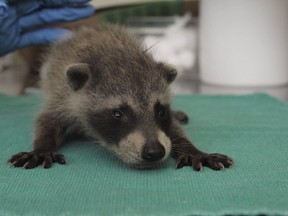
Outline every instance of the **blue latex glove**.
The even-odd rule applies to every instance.
[[[72,21],[90,16],[94,13],[94,8],[86,4],[90,0],[18,0],[10,1],[0,0],[0,56],[4,55],[14,50],[32,45],[42,45],[51,43],[61,36],[68,34],[73,34],[68,30],[60,28],[41,28],[41,25],[62,22],[67,22]]]

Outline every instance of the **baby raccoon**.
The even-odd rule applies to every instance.
[[[9,161],[14,166],[29,169],[42,164],[44,168],[50,168],[53,163],[66,164],[66,159],[58,150],[66,130],[71,127],[81,131],[88,137],[97,140],[106,148],[127,164],[139,168],[151,168],[160,164],[170,156],[176,160],[176,169],[185,166],[191,166],[198,171],[204,166],[217,170],[223,169],[231,166],[233,162],[231,158],[220,154],[209,154],[199,150],[188,140],[180,126],[180,120],[187,120],[184,113],[170,111],[171,98],[169,86],[176,76],[176,70],[163,63],[156,62],[148,52],[143,48],[138,40],[119,27],[108,27],[102,30],[84,29],[76,31],[73,37],[53,46],[46,57],[42,70],[44,75],[43,80],[45,99],[44,107],[37,120],[34,141],[34,150],[30,152],[22,152],[12,156]]]

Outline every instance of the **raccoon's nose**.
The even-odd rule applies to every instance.
[[[157,143],[153,145],[145,145],[142,152],[142,159],[146,161],[155,162],[160,160],[164,157],[165,153],[165,148],[159,143]]]

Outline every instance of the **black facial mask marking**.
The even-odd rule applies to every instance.
[[[106,109],[100,112],[94,113],[88,113],[88,122],[107,143],[112,143],[117,144],[125,137],[138,127],[141,122],[143,123],[140,118],[145,118],[142,116],[137,116],[130,107],[126,104],[125,104],[116,109]],[[153,119],[155,119],[156,125],[162,130],[169,136],[171,124],[171,113],[169,105],[161,105],[158,101],[154,106],[154,115]],[[151,124],[155,124],[152,121]],[[149,126],[147,129],[149,130]],[[146,138],[149,139],[149,137]]]
[[[89,124],[91,124],[95,129],[107,143],[119,143],[122,138],[125,137],[135,129],[138,123],[135,114],[131,108],[127,105],[122,105],[122,106],[116,109],[106,109],[100,112],[94,113],[90,113],[88,114],[88,118]]]
[[[170,106],[168,105],[161,105],[160,102],[157,102],[154,106],[155,117],[157,125],[168,135],[170,134],[171,120],[171,113]]]

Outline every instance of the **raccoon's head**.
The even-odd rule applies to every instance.
[[[176,75],[175,69],[170,68],[165,65],[160,63],[156,68],[152,68],[149,74],[143,75],[136,73],[135,76],[127,76],[123,79],[124,74],[120,74],[121,78],[102,77],[96,83],[89,65],[85,64],[76,64],[69,67],[66,74],[67,80],[71,88],[74,92],[73,99],[73,105],[81,120],[86,131],[89,135],[101,140],[102,145],[112,152],[122,160],[128,164],[140,168],[146,168],[153,167],[164,161],[169,157],[171,150],[171,144],[170,135],[172,116],[170,106],[171,102],[169,84],[175,79]]]
[[[139,43],[122,30],[116,29],[109,31],[105,31],[96,35],[92,32],[90,37],[86,34],[84,40],[89,37],[89,41],[86,43],[81,42],[84,47],[81,52],[81,63],[74,64],[69,66],[66,71],[66,80],[72,90],[71,97],[71,107],[77,115],[86,131],[90,135],[101,140],[103,145],[125,162],[133,166],[140,167],[149,167],[158,164],[169,157],[171,149],[170,130],[172,118],[170,107],[170,92],[169,85],[176,77],[176,70],[165,64],[155,62],[151,55],[141,48]]]

